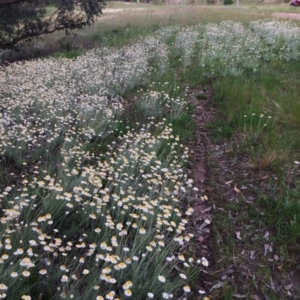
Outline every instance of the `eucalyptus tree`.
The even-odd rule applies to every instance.
[[[52,33],[56,31],[65,31],[66,34],[69,34],[71,30],[84,28],[86,26],[90,26],[102,12],[105,5],[105,0],[55,0],[49,4],[46,0],[0,0],[0,49],[4,49],[11,48],[39,36]]]

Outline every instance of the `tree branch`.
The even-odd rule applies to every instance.
[[[18,37],[13,39],[10,41],[6,43],[0,44],[1,48],[5,49],[13,47],[13,46],[22,41],[32,37],[37,37],[41,35],[48,34],[50,34],[56,31],[60,31],[66,29],[62,26],[54,28],[51,30],[46,30],[42,32],[38,32],[34,34],[30,33],[31,34],[27,33],[22,35]]]
[[[5,49],[12,48],[19,43],[43,35],[50,34],[56,31],[60,31],[65,30],[66,34],[75,29],[81,29],[92,24],[96,18],[102,13],[102,9],[105,5],[105,0],[59,0],[55,10],[50,16],[46,17],[46,11],[47,7],[37,7],[33,4],[38,0],[0,0],[0,49]]]
[[[0,0],[0,6],[6,6],[18,3],[25,2],[33,2],[36,0]]]

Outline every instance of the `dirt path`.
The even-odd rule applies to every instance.
[[[194,219],[190,229],[196,237],[196,257],[200,259],[204,257],[208,260],[209,266],[203,268],[198,281],[197,288],[212,299],[224,300],[227,293],[232,296],[225,299],[252,299],[256,300],[279,299],[300,299],[300,272],[295,266],[300,263],[300,256],[292,261],[282,255],[282,251],[274,238],[278,233],[267,227],[263,220],[264,210],[257,203],[259,193],[270,194],[270,186],[276,186],[277,179],[271,169],[261,170],[249,166],[250,159],[244,152],[239,150],[239,145],[243,137],[240,132],[229,139],[223,138],[217,142],[212,137],[213,129],[208,129],[209,124],[220,116],[212,101],[214,91],[210,85],[191,90],[189,94],[190,103],[194,108],[193,118],[197,125],[194,139],[188,144],[191,160],[190,175],[194,181],[193,185],[196,189],[189,200],[191,205],[194,209]]]
[[[191,166],[189,170],[190,174],[194,181],[193,183],[194,189],[193,193],[189,199],[190,204],[194,210],[194,216],[193,223],[191,224],[191,230],[196,237],[196,257],[200,260],[203,256],[209,260],[211,256],[211,251],[208,245],[210,239],[212,218],[212,206],[207,195],[208,177],[207,170],[208,172],[207,159],[212,146],[208,131],[206,127],[216,116],[215,110],[211,104],[211,100],[213,92],[211,87],[199,87],[188,92],[189,100],[190,104],[194,107],[194,111],[193,118],[196,124],[196,128],[195,137],[187,144],[190,150]],[[208,291],[205,277],[201,273],[198,284],[198,290],[207,293]]]

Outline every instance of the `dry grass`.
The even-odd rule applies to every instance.
[[[252,161],[249,167],[260,170],[260,171],[265,170],[269,167],[275,162],[277,161],[281,161],[287,158],[287,155],[284,153],[279,153],[278,150],[273,149],[269,149],[265,152],[259,157],[252,158]]]
[[[261,13],[261,6],[254,7],[250,5],[243,5],[242,7],[218,5],[208,6],[201,2],[197,3],[198,5],[170,5],[166,6],[118,2],[109,2],[103,11],[103,15],[90,27],[83,30],[74,30],[70,36],[66,37],[64,32],[57,32],[53,34],[43,36],[41,39],[33,41],[30,48],[26,49],[24,53],[4,53],[0,59],[12,61],[37,57],[52,54],[56,52],[67,51],[76,49],[80,51],[94,47],[103,45],[103,39],[98,37],[102,35],[108,35],[117,30],[121,30],[128,26],[138,28],[142,31],[147,31],[149,27],[156,28],[171,25],[193,25],[201,23],[204,24],[211,22],[217,23],[226,20],[231,20],[246,23],[259,19],[272,17],[273,8],[281,12],[283,5],[270,6],[264,5],[266,9],[272,8],[270,12]],[[54,6],[49,7],[51,14],[54,10]]]
[[[126,6],[118,4],[116,5],[109,4],[106,8],[110,10],[106,13],[104,8],[103,16],[99,18],[95,24],[84,30],[76,30],[72,33],[79,36],[90,36],[100,32],[112,31],[118,29],[124,28],[126,26],[137,26],[145,28],[155,24],[158,27],[172,25],[194,25],[200,23],[219,22],[230,19],[235,21],[248,22],[262,18],[262,16],[248,13],[243,10],[239,10],[234,7],[229,8],[222,6],[161,6],[141,4],[137,5],[133,4]],[[56,43],[65,37],[63,32],[58,32],[48,37],[49,36],[45,36],[44,39],[45,46]],[[120,11],[113,13],[111,9],[122,9]]]

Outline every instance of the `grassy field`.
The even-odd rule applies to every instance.
[[[7,51],[0,54],[0,59],[6,61],[11,61],[34,58],[49,55],[60,52],[71,52],[66,55],[77,55],[82,53],[86,50],[99,46],[118,46],[128,42],[132,39],[152,33],[160,27],[178,24],[179,25],[194,25],[199,23],[204,24],[211,22],[220,22],[228,19],[238,21],[245,23],[264,18],[269,18],[274,19],[279,17],[272,14],[276,12],[287,13],[298,13],[297,8],[292,8],[287,4],[258,4],[254,1],[243,2],[238,9],[235,5],[230,6],[218,5],[205,5],[201,2],[197,5],[181,5],[168,6],[141,4],[122,2],[108,2],[107,6],[102,17],[87,30],[75,30],[70,36],[66,37],[63,32],[58,32],[48,36],[46,35],[41,39],[33,41],[30,47],[23,48],[22,51],[16,52]],[[54,10],[54,6],[50,6],[47,14],[52,14]],[[298,19],[294,19],[295,24],[299,22]]]
[[[199,5],[177,7],[109,2],[107,13],[90,28],[67,37],[59,33],[35,42],[22,53],[2,52],[2,59],[12,61],[19,58],[44,57],[0,66],[0,235],[0,298],[15,299],[270,299],[299,299],[300,261],[300,168],[300,106],[298,88],[300,84],[300,42],[298,22],[274,19],[273,12],[296,12],[287,5],[242,4],[241,8]],[[216,114],[205,126],[209,134],[210,151],[205,154],[207,175],[203,194],[198,195],[198,200],[189,200],[199,189],[193,177],[193,145],[197,124],[194,119],[196,108],[190,104],[191,95],[197,91],[196,98],[205,101]],[[207,196],[212,221],[199,218],[193,209]],[[203,241],[199,230],[208,224],[210,235]]]

